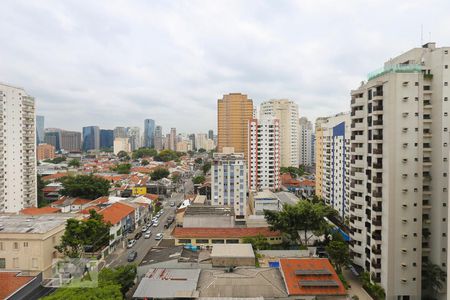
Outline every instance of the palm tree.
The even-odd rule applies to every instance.
[[[424,293],[424,299],[436,299],[436,296],[443,287],[443,285],[446,279],[446,273],[437,265],[427,260],[422,267],[422,275],[423,273],[422,281],[422,285]]]

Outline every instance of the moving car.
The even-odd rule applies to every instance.
[[[154,222],[153,226],[156,227],[159,225],[159,221],[157,220],[158,221]]]
[[[128,241],[127,248],[131,248],[136,244],[136,240],[132,239]]]
[[[142,233],[146,232],[148,228],[146,225],[142,227]]]
[[[137,251],[133,250],[128,253],[127,261],[130,262],[134,261],[137,257]]]
[[[138,232],[138,234],[137,232],[134,238],[136,240],[137,240],[142,236],[142,232]]]
[[[163,238],[163,234],[162,233],[158,233],[157,235],[156,233],[155,240],[161,240]]]
[[[149,229],[146,233],[145,231],[144,237],[145,239],[149,239],[150,238],[152,234],[150,230]]]

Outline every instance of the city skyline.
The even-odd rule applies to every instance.
[[[287,98],[298,104],[300,109],[299,116],[307,116],[309,120],[347,110],[349,91],[366,78],[367,71],[377,69],[385,59],[431,40],[445,45],[450,38],[448,19],[442,16],[450,4],[437,0],[425,10],[418,1],[391,6],[388,1],[363,3],[356,2],[316,5],[312,2],[235,2],[219,3],[199,2],[196,6],[186,2],[167,3],[163,2],[115,4],[97,2],[87,5],[75,2],[31,4],[27,2],[16,1],[4,6],[5,17],[0,20],[0,37],[8,40],[8,46],[0,49],[0,82],[25,87],[37,98],[37,114],[46,116],[47,127],[63,127],[67,130],[77,130],[103,119],[98,126],[108,128],[123,125],[141,127],[142,120],[149,117],[157,120],[163,128],[184,128],[188,132],[216,130],[215,103],[224,94],[238,92],[246,94],[257,104],[275,98]],[[384,19],[371,18],[372,9],[385,11]],[[218,19],[227,19],[226,26],[214,21]],[[420,20],[424,20],[422,38]],[[402,22],[397,21],[401,12]]]

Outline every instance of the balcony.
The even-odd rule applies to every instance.
[[[374,163],[373,166],[374,169],[382,169],[382,163]]]
[[[383,206],[374,204],[372,207],[372,210],[376,212],[382,212],[382,207]]]
[[[381,134],[377,134],[379,135],[373,135],[373,140],[383,140],[383,135]]]
[[[382,240],[381,233],[375,232],[373,233],[372,234],[372,238],[377,241],[381,241]]]
[[[381,253],[381,249],[375,246],[372,246],[372,253],[378,255],[382,254]]]
[[[372,225],[377,226],[382,226],[382,221],[381,219],[373,218],[372,221]]]
[[[372,126],[379,126],[383,125],[383,120],[374,120],[372,124],[374,125]]]
[[[375,183],[380,184],[384,181],[382,181],[382,177],[375,176],[372,178],[372,182]]]
[[[372,150],[373,154],[380,155],[384,154],[383,153],[383,152],[382,148],[375,148]]]
[[[372,108],[374,112],[377,111],[383,111],[383,105],[376,105],[372,107]]]

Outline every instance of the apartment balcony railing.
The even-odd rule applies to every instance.
[[[383,181],[382,182],[382,177],[375,176],[372,178],[372,182],[376,183],[380,183],[380,185]]]
[[[381,226],[382,224],[382,220],[380,219],[375,218],[373,219],[372,220],[372,224],[376,226]]]
[[[383,206],[374,204],[372,207],[372,210],[376,212],[382,212],[382,207]]]
[[[380,255],[381,253],[381,249],[374,246],[372,248],[372,252],[373,254]]]

